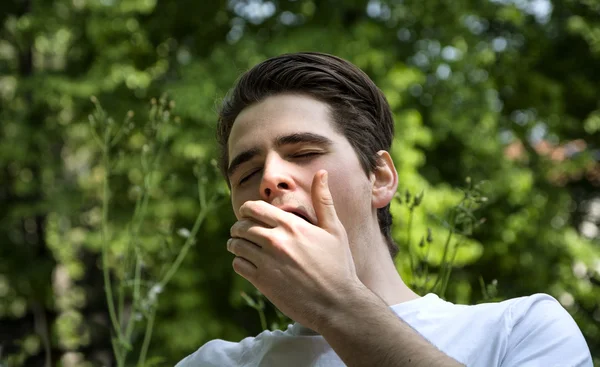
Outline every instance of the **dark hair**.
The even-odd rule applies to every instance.
[[[243,74],[236,84],[225,98],[220,109],[217,130],[217,136],[220,152],[219,168],[227,180],[228,152],[228,139],[235,119],[243,109],[270,96],[287,93],[294,93],[307,95],[329,105],[337,131],[345,136],[353,148],[366,174],[373,172],[379,162],[377,152],[381,150],[389,151],[394,135],[394,125],[390,108],[384,95],[369,77],[356,66],[338,57],[320,53],[306,52],[302,53],[286,54],[271,58],[262,62]],[[385,238],[392,258],[397,254],[398,248],[391,236],[392,217],[388,205],[378,210],[378,220],[381,231]]]

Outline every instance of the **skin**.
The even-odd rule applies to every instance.
[[[236,166],[229,176],[233,210],[238,220],[232,227],[227,249],[234,254],[233,269],[254,285],[287,316],[322,335],[346,364],[351,366],[392,365],[441,365],[454,366],[461,365],[438,350],[394,314],[388,306],[420,297],[405,285],[395,268],[377,221],[377,210],[391,202],[398,185],[398,177],[391,158],[386,150],[378,152],[380,163],[374,173],[365,174],[353,149],[347,139],[335,129],[327,105],[308,96],[285,94],[270,97],[243,110],[235,120],[229,139],[230,167]],[[326,143],[305,138],[307,133],[319,135]],[[253,152],[241,165],[238,156],[248,151]],[[296,216],[293,212],[301,213],[308,221]]]

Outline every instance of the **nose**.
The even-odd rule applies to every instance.
[[[275,153],[274,153],[267,157],[263,170],[263,174],[260,189],[260,194],[262,199],[267,202],[271,202],[274,198],[282,195],[288,192],[295,190],[296,185],[292,175],[292,168],[289,161],[288,162]]]

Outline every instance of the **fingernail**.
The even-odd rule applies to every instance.
[[[231,238],[229,239],[228,240],[226,246],[227,246],[227,250],[229,250],[230,245],[232,241],[232,238]]]
[[[327,178],[328,174],[326,171],[324,175],[323,173],[321,180],[324,185],[327,185]]]

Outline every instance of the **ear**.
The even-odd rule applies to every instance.
[[[377,153],[378,157],[377,165],[374,171],[370,173],[372,201],[373,207],[377,209],[382,208],[389,204],[393,198],[398,186],[398,175],[391,157],[387,151],[382,150]]]

